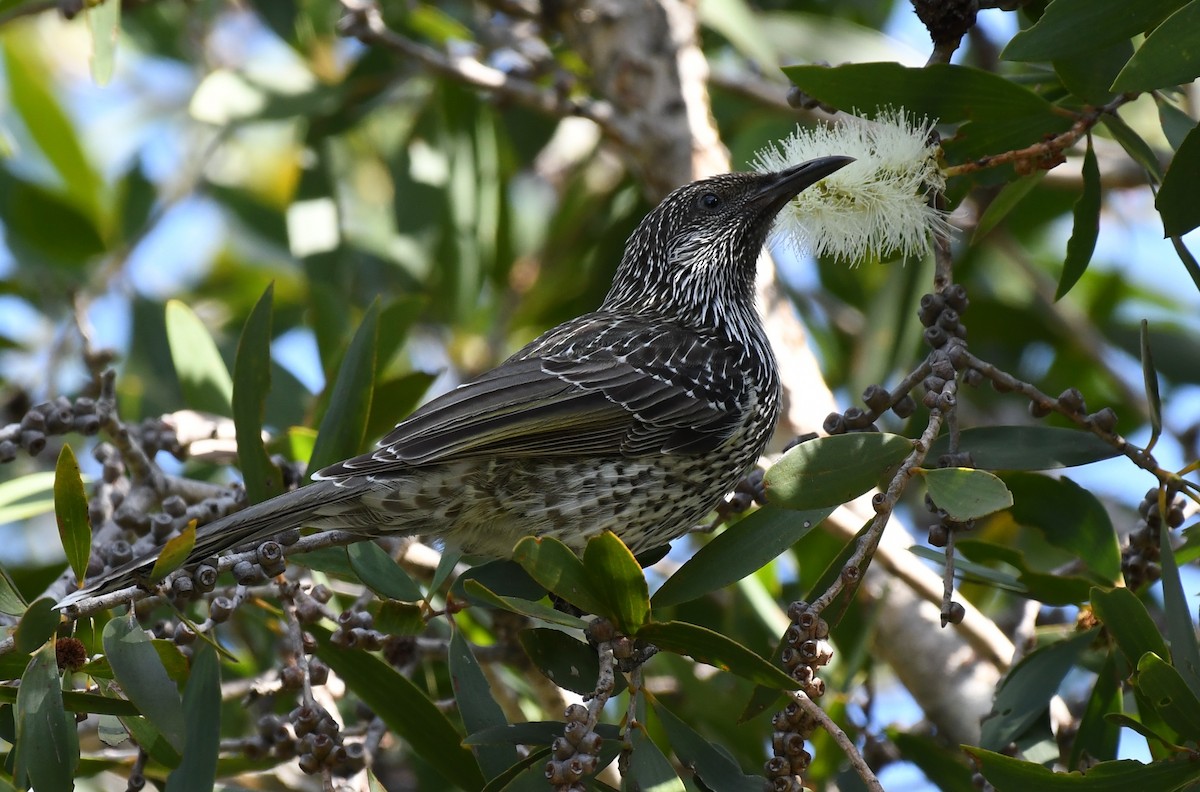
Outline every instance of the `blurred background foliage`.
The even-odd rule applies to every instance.
[[[331,0],[223,2],[138,1],[73,9],[71,21],[41,0],[0,0],[0,225],[0,425],[20,421],[31,404],[88,387],[81,329],[95,348],[113,349],[121,414],[130,421],[212,405],[190,403],[168,341],[166,301],[181,300],[200,317],[232,372],[238,336],[264,290],[273,283],[271,386],[264,411],[271,453],[304,457],[301,427],[319,427],[350,340],[372,304],[380,306],[374,396],[365,431],[369,445],[420,401],[494,365],[543,329],[597,306],[606,291],[628,234],[656,199],[622,147],[585,120],[538,112],[503,91],[480,90],[446,69],[338,34],[342,5]],[[1142,385],[1140,322],[1148,318],[1166,428],[1155,450],[1164,468],[1178,471],[1200,456],[1200,270],[1165,239],[1153,192],[1165,178],[1200,179],[1195,154],[1172,175],[1174,153],[1196,144],[1197,86],[1156,84],[1093,130],[1100,181],[1086,187],[1080,145],[1054,170],[1017,174],[1010,165],[950,180],[956,225],[954,278],[970,293],[969,340],[973,353],[1052,395],[1076,386],[1092,406],[1116,409],[1119,432],[1144,445],[1150,436],[1150,406]],[[712,115],[735,168],[746,168],[756,151],[827,114],[793,107],[781,64],[883,61],[921,67],[931,45],[905,0],[758,2],[703,0],[698,6]],[[870,383],[892,384],[923,356],[915,306],[932,279],[932,262],[867,263],[856,267],[780,254],[779,276],[807,330],[827,384],[844,408]],[[897,789],[971,789],[971,769],[954,747],[938,740],[891,674],[872,658],[873,610],[858,602],[842,618],[825,706]],[[592,68],[550,22],[560,3],[385,3],[387,27],[452,64],[460,56],[567,100],[584,100]],[[1088,50],[1002,61],[1000,51],[1048,9],[1037,1],[983,10],[953,58],[1071,110],[1114,99],[1108,86],[1143,37],[1131,33]],[[768,656],[786,622],[778,605],[806,594],[846,540],[814,530],[794,549],[735,587],[665,610],[663,616],[706,625]],[[760,766],[771,731],[766,716],[734,723],[754,685],[671,654],[649,665],[650,687],[681,719],[729,752],[746,772]],[[4,564],[29,600],[64,567],[50,528],[48,482],[0,502]],[[1155,480],[1120,459],[1071,473],[1102,501],[1119,535],[1134,528],[1139,500]],[[241,658],[224,676],[251,679],[277,663],[268,616],[250,609],[228,639]],[[1058,301],[1067,243],[1085,188],[1100,198],[1095,252],[1085,275]],[[981,552],[981,568],[962,593],[1011,634],[1029,599],[986,579],[986,569],[1016,570]],[[1027,424],[1027,402],[986,388],[960,390],[963,425]],[[531,720],[558,720],[562,713],[540,710],[530,667],[494,665],[490,682],[511,688],[515,708]],[[821,788],[857,788],[839,750],[819,735],[807,784]],[[450,783],[415,753],[393,749],[391,788],[441,789]],[[1076,676],[1064,690],[1077,717],[1105,654],[1070,662]],[[413,676],[434,700],[452,695],[444,660],[429,656]],[[974,538],[1001,546],[1034,542],[1012,519],[996,517]],[[170,472],[223,483],[237,477],[226,465],[161,460]],[[1067,633],[1085,598],[1035,609],[1047,629]],[[503,620],[475,614],[460,618],[471,642],[495,644]],[[52,468],[48,452],[4,466],[0,487]],[[978,133],[958,137],[953,164],[1006,148]],[[225,707],[222,733],[231,738],[254,729],[233,698]],[[1163,757],[1126,729],[1120,756]],[[650,579],[655,584],[705,538],[689,538]],[[130,764],[126,755],[80,765],[81,776]],[[1200,542],[1191,530],[1177,560],[1193,568]],[[221,775],[277,762],[226,758]],[[664,749],[676,741],[651,714],[647,730]],[[1149,612],[1161,620],[1161,592],[1142,593]],[[82,444],[77,450],[86,478],[100,473]],[[317,782],[282,772],[274,784],[299,787]],[[1032,145],[1064,123],[1018,140],[1011,148]],[[1085,17],[1077,24],[1097,36],[1106,20]],[[1157,3],[1163,17],[1197,3]],[[1070,557],[1037,563],[1048,574]],[[1175,732],[1193,750],[1200,734]],[[919,498],[902,515],[920,521]],[[1061,676],[1032,696],[1056,693]],[[784,368],[796,351],[776,349]],[[1190,596],[1198,579],[1184,569]],[[1045,543],[1024,546],[1033,559]]]

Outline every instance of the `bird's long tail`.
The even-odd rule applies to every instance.
[[[231,548],[263,539],[284,531],[312,524],[327,528],[329,517],[346,508],[339,503],[354,496],[350,488],[339,487],[331,481],[319,481],[231,514],[199,528],[194,548],[184,565],[192,564]],[[86,599],[132,586],[146,580],[161,552],[160,547],[153,552],[132,560],[106,573],[57,603],[56,608],[62,609]]]

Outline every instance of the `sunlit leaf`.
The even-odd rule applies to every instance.
[[[1012,506],[1013,500],[1011,493],[1000,478],[986,471],[972,468],[939,468],[921,471],[929,496],[940,509],[944,510],[952,520],[967,521],[988,515]]]
[[[543,587],[586,612],[613,620],[606,598],[594,588],[595,584],[585,569],[581,560],[562,542],[552,537],[526,537],[516,544],[512,558],[521,565],[529,575]]]
[[[771,505],[797,510],[818,509],[837,506],[850,501],[878,485],[884,476],[899,465],[913,450],[912,441],[899,435],[869,432],[821,437],[796,445],[768,470],[764,482]]]
[[[197,521],[192,518],[180,533],[168,540],[159,554],[150,573],[150,580],[156,582],[163,580],[172,572],[179,568],[185,563],[195,547]]]
[[[633,555],[614,532],[606,531],[588,540],[583,557],[584,570],[593,582],[591,589],[606,601],[606,609],[616,617],[615,626],[625,634],[632,635],[649,618],[650,606],[647,583],[641,569]]]
[[[1119,760],[1099,763],[1089,768],[1087,772],[1057,773],[1035,762],[1024,761],[980,748],[966,747],[966,751],[974,758],[985,778],[998,790],[1037,790],[1043,792],[1125,792],[1132,788],[1161,790],[1165,792],[1182,788],[1185,784],[1200,779],[1200,765],[1185,756],[1146,764],[1132,760]]]
[[[78,464],[70,445],[63,444],[56,466],[54,490],[55,498],[55,512],[59,533],[68,561],[77,580],[82,583],[90,559],[92,533],[87,500]]]
[[[205,325],[187,304],[179,300],[169,300],[166,307],[166,320],[167,336],[176,373],[188,406],[196,410],[227,416],[231,414],[233,385],[229,373],[213,339]]]
[[[1155,653],[1146,653],[1139,661],[1134,682],[1166,723],[1186,739],[1194,742],[1200,740],[1200,701],[1177,670]]]

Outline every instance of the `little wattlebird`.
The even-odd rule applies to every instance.
[[[600,308],[548,331],[494,369],[421,407],[384,438],[376,450],[320,470],[311,484],[201,526],[188,564],[293,528],[341,529],[369,538],[398,533],[436,536],[468,553],[504,557],[524,535],[553,536],[579,551],[589,537],[611,529],[635,552],[663,545],[698,524],[755,464],[776,427],[780,397],[776,363],[754,304],[755,263],[777,214],[798,193],[853,160],[836,156],[817,159],[771,174],[732,173],[695,182],[674,191],[644,219],[629,240],[611,288]],[[61,601],[59,608],[143,582],[158,556],[154,553],[117,567]]]

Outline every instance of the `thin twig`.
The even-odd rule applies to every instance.
[[[826,712],[803,692],[798,690],[789,692],[791,697],[805,713],[818,722],[821,726],[834,740],[843,751],[866,787],[873,792],[885,792],[883,787],[854,744]]]

